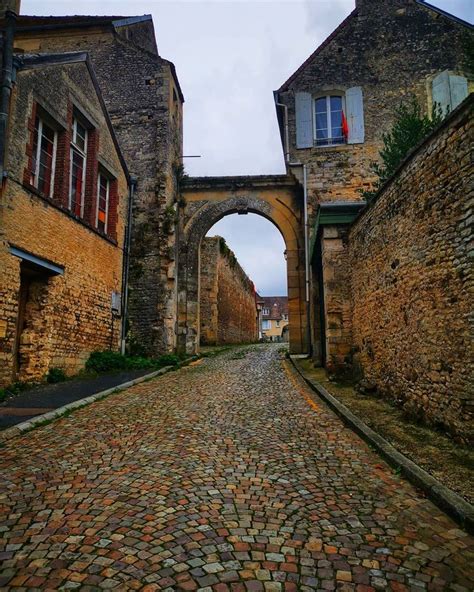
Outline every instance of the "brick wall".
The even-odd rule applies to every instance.
[[[234,254],[230,251],[221,237],[204,238],[201,244],[200,261],[200,332],[201,344],[206,345],[253,342],[257,340],[257,313],[254,286],[238,263]]]
[[[433,136],[405,164],[398,174],[384,189],[374,204],[359,217],[349,233],[349,264],[352,292],[352,337],[355,350],[354,361],[365,377],[376,385],[379,392],[399,402],[407,412],[421,417],[430,423],[441,425],[459,437],[466,437],[472,426],[474,367],[472,304],[474,300],[474,279],[472,233],[474,222],[473,172],[470,153],[473,137],[472,113],[474,101],[472,96],[451,116],[440,131]]]
[[[8,178],[2,192],[0,203],[0,270],[0,385],[10,384],[15,378],[28,381],[42,379],[50,367],[60,367],[70,375],[82,368],[91,351],[102,349],[119,349],[121,319],[112,315],[111,304],[112,291],[121,292],[124,231],[128,204],[127,181],[87,68],[84,62],[19,71],[12,102],[8,156],[7,162]],[[71,101],[80,106],[96,125],[96,148],[99,158],[116,177],[116,223],[115,236],[106,237],[94,228],[90,216],[81,220],[68,212],[62,185],[58,184],[52,198],[42,196],[25,182],[25,172],[30,164],[28,149],[31,139],[31,115],[37,102],[60,124],[66,127],[70,124]],[[10,252],[11,245],[64,268],[63,275],[49,276],[33,272],[29,278],[30,286],[25,309],[25,327],[21,334],[19,375],[14,377],[16,335],[19,309],[21,276],[26,273],[21,259]],[[58,150],[57,176],[63,163]],[[86,203],[95,198],[95,190],[92,195],[86,191]]]

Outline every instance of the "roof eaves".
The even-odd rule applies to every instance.
[[[416,3],[441,15],[449,19],[469,28],[474,30],[474,25],[448,12],[444,11],[444,10],[429,3],[424,0],[416,0]]]
[[[131,180],[129,171],[123,155],[114,129],[104,100],[100,88],[92,63],[88,55],[87,54],[86,64],[93,84],[103,112],[109,132],[115,147],[123,170],[129,184]]]
[[[126,26],[143,22],[152,21],[152,14],[141,15],[143,16],[126,17],[120,18],[111,22],[115,27],[119,27]]]
[[[176,70],[174,63],[160,56],[160,57],[164,62],[168,63],[170,67],[171,73],[173,77],[181,102],[185,102],[184,96],[180,85]]]
[[[88,60],[88,56],[87,52],[63,52],[58,54],[24,54],[19,57],[18,55],[21,69],[36,68],[51,65],[59,65],[71,63],[85,62]]]
[[[357,9],[354,9],[340,24],[317,48],[301,65],[286,81],[276,92],[282,92],[288,89],[289,86],[303,69],[307,66],[309,62],[331,42],[347,25],[353,16],[357,15]]]

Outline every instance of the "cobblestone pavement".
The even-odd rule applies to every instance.
[[[268,345],[233,351],[119,393],[11,441],[0,451],[2,528],[0,533],[1,589],[160,590],[195,590],[219,592],[322,590],[431,590],[460,592],[473,589],[472,539],[406,482],[399,478],[321,402],[310,404],[310,394],[281,357],[278,346]]]

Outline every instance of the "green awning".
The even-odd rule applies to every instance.
[[[336,201],[334,202],[324,202],[320,204],[311,236],[310,245],[310,260],[312,260],[320,227],[334,225],[343,225],[352,224],[354,220],[358,217],[359,212],[367,205],[364,201],[356,202],[350,202]]]

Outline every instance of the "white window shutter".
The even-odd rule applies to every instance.
[[[468,96],[468,83],[466,78],[462,76],[454,75],[449,75],[449,84],[451,99],[451,110],[454,110],[458,105],[462,103],[464,99]]]
[[[296,125],[296,144],[297,148],[309,148],[313,147],[313,135],[312,112],[312,94],[305,92],[296,92],[295,97]]]
[[[348,143],[350,144],[363,143],[365,138],[364,113],[362,87],[354,87],[346,90],[346,117],[349,131],[348,138]]]
[[[435,77],[432,83],[432,95],[433,103],[436,103],[441,109],[444,115],[451,109],[450,77],[447,71],[442,72],[442,73]]]

